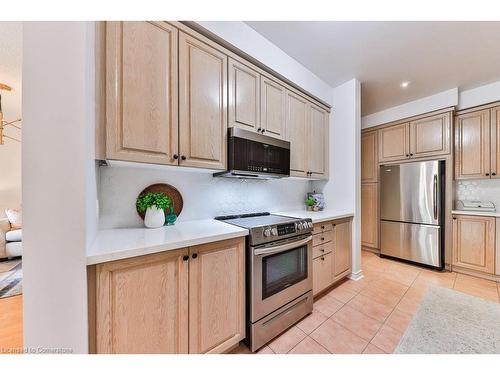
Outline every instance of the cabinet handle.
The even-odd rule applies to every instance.
[[[265,129],[262,129],[261,133],[264,134],[265,133]]]
[[[177,154],[173,154],[173,159],[177,160],[179,157]]]
[[[410,157],[414,155],[413,153],[410,153]]]
[[[492,172],[491,174],[492,176],[496,176],[496,172]]]
[[[453,217],[453,220],[456,220],[456,217]]]
[[[325,226],[323,225],[322,224],[321,229],[325,229]]]
[[[320,259],[323,261],[326,259],[323,257]]]
[[[324,237],[322,237],[321,239],[323,242],[324,238]]]
[[[409,154],[406,154],[407,159],[409,156]]]
[[[186,160],[186,156],[182,155],[181,158],[181,160]]]
[[[189,260],[189,256],[188,255],[184,255],[183,257],[183,261],[188,261]]]
[[[491,174],[487,173],[486,172],[486,176],[489,176]]]
[[[195,259],[197,258],[197,253],[193,253],[195,254],[192,254],[192,258]]]
[[[321,248],[321,252],[324,252],[326,250],[322,249]]]
[[[262,128],[258,128],[257,131],[260,132],[261,132]]]

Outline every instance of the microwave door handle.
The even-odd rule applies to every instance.
[[[312,234],[304,239],[297,241],[292,241],[292,242],[267,248],[255,249],[254,251],[254,255],[256,256],[265,255],[269,255],[282,252],[285,251],[298,247],[302,246],[306,244],[310,241],[312,240]]]
[[[433,207],[434,219],[437,220],[438,218],[438,211],[437,192],[438,186],[437,179],[437,175],[434,175],[433,186]]]

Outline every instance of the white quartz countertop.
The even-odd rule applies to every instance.
[[[279,212],[273,212],[273,214],[293,217],[306,219],[307,218],[312,219],[313,223],[316,223],[333,220],[345,218],[354,216],[354,213],[349,211],[330,209],[324,209],[326,210],[316,212],[312,211],[302,210],[287,211]]]
[[[495,217],[499,217],[500,219],[500,212],[490,212],[474,211],[454,210],[452,210],[452,214],[463,215],[480,216]]]
[[[91,265],[116,260],[165,251],[212,242],[244,236],[248,235],[249,230],[211,219],[179,222],[172,226],[165,226],[157,229],[137,228],[110,229],[99,231],[97,237],[87,255],[87,265]]]

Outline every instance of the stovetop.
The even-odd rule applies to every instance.
[[[273,215],[268,212],[261,212],[263,213],[243,214],[239,215],[219,216],[214,219],[219,220],[235,225],[249,229],[262,226],[270,225],[274,225],[289,222],[301,221],[297,218],[278,215]]]
[[[230,224],[249,229],[249,241],[251,245],[257,245],[272,242],[291,237],[298,236],[310,233],[313,227],[312,220],[278,215],[273,215],[268,212],[256,213],[215,217],[215,219]]]

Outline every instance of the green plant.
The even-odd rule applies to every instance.
[[[316,204],[316,200],[314,198],[310,197],[308,197],[305,202],[306,205],[309,206],[314,206]]]
[[[136,206],[139,212],[144,213],[149,207],[155,206],[159,209],[164,210],[168,208],[172,203],[171,199],[163,193],[157,193],[152,192],[143,194],[138,197],[136,202]]]

